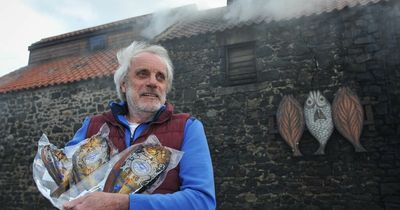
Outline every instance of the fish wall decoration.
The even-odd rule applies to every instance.
[[[292,95],[287,95],[289,96],[284,96],[278,108],[277,113],[277,120],[278,130],[280,134],[292,149],[293,153],[293,156],[302,156],[302,155],[298,147],[299,141],[301,137],[305,127],[304,122],[304,117],[302,109],[299,103]]]
[[[311,91],[305,103],[304,108],[304,114],[307,128],[313,136],[317,139],[320,144],[319,148],[314,154],[320,155],[325,154],[324,150],[327,143],[333,131],[334,127],[332,119],[332,115],[331,106],[328,100],[318,91]]]
[[[356,152],[366,152],[366,150],[360,143],[360,138],[362,130],[363,124],[363,110],[360,102],[356,94],[355,94],[347,87],[342,87],[336,92],[334,100],[332,106],[333,118],[335,126],[341,135],[343,135],[347,140],[351,142],[354,147]]]

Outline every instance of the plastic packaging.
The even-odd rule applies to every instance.
[[[49,173],[50,170],[47,169],[45,164],[43,160],[42,159],[42,155],[46,149],[46,148],[59,150],[58,151],[60,152],[64,152],[62,151],[57,149],[54,145],[50,144],[46,135],[44,134],[43,134],[38,143],[38,150],[33,163],[33,177],[38,189],[42,194],[45,197],[55,206],[60,209],[62,209],[58,206],[57,205],[57,201],[51,198],[51,194],[57,189],[60,187],[57,183]],[[70,161],[68,171],[70,171],[71,167]],[[67,180],[66,184],[69,184],[69,180]]]
[[[57,208],[62,209],[63,203],[83,195],[89,192],[100,191],[103,189],[105,179],[114,164],[110,159],[116,155],[118,151],[108,138],[109,130],[108,126],[104,124],[96,135],[82,141],[78,144],[60,149],[51,144],[44,133],[38,143],[38,150],[33,163],[33,178],[40,192]]]
[[[155,135],[151,135],[142,143],[133,145],[126,149],[115,164],[107,179],[104,188],[104,192],[122,193],[126,194],[131,193],[152,193],[155,189],[161,185],[169,171],[177,166],[181,159],[184,152],[163,146]]]
[[[122,193],[152,193],[155,189],[161,185],[169,171],[177,166],[182,157],[183,152],[167,147],[162,146],[160,142],[155,135],[150,135],[143,143],[132,145],[117,155],[117,150],[108,138],[109,129],[105,123],[100,129],[98,133],[90,138],[86,139],[75,145],[59,149],[50,143],[46,135],[44,133],[38,143],[38,150],[33,163],[33,178],[40,192],[58,209],[63,209],[62,205],[67,201],[75,199],[88,193],[98,191]]]
[[[100,129],[99,133],[85,140],[85,142],[79,146],[72,156],[72,178],[71,183],[74,184],[79,182],[110,160],[111,157],[118,153],[118,151],[116,148],[108,138],[109,128],[104,124]]]

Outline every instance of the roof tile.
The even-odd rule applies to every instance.
[[[77,55],[52,60],[38,64],[28,65],[0,78],[0,93],[4,93],[14,91],[67,83],[92,78],[112,75],[115,71],[117,67],[116,50],[112,49],[98,51],[92,54],[83,56]],[[161,41],[178,38],[195,36],[200,34],[211,33],[237,27],[275,20],[287,19],[333,11],[334,10],[340,10],[346,7],[353,7],[357,5],[364,5],[381,1],[389,1],[387,0],[320,0],[324,6],[317,9],[300,11],[290,16],[272,19],[266,15],[255,17],[237,22],[227,20],[224,16],[228,11],[229,7],[225,7],[201,11],[189,18],[179,21],[157,36],[154,41]],[[134,21],[138,20],[137,17],[127,19],[77,31],[53,37],[43,39],[38,42],[45,42],[64,38],[77,35],[91,31],[101,30],[105,28],[117,26],[125,24],[130,24]],[[149,19],[148,15],[139,17],[139,19]]]
[[[118,65],[115,58],[116,50],[110,50],[101,51],[85,56],[72,56],[49,61],[47,62],[24,67],[0,78],[0,93],[4,93],[7,92],[33,88],[43,87],[51,85],[67,83],[97,77],[108,76],[113,74]]]
[[[247,25],[256,24],[263,22],[269,22],[273,20],[277,21],[281,20],[285,20],[327,12],[331,12],[335,10],[341,10],[346,7],[353,7],[359,5],[364,5],[372,3],[376,3],[382,1],[389,1],[387,0],[319,0],[317,6],[300,9],[295,9],[291,8],[289,3],[287,7],[293,11],[291,14],[279,17],[272,17],[267,13],[263,13],[262,16],[257,16],[242,20],[234,20],[230,19],[225,15],[229,13],[230,7],[224,7],[201,11],[191,17],[176,23],[168,28],[167,30],[155,37],[155,41],[165,41],[171,39],[195,36],[196,35],[221,31],[235,27],[239,27]],[[306,4],[311,4],[310,0],[292,0],[295,1],[302,1]],[[253,0],[253,3],[257,1]]]

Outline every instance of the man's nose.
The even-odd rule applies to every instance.
[[[156,87],[158,83],[158,81],[155,74],[153,76],[153,74],[151,75],[150,76],[147,81],[147,86],[154,87]]]

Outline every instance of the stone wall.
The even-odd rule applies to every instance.
[[[63,146],[72,136],[75,131],[80,127],[84,117],[92,113],[100,113],[107,109],[107,102],[115,99],[113,80],[109,78],[96,79],[78,82],[71,85],[62,85],[32,90],[20,91],[16,93],[0,94],[0,114],[2,122],[0,125],[0,155],[1,161],[0,184],[1,188],[0,193],[0,203],[3,209],[51,209],[51,204],[46,201],[37,190],[32,177],[32,164],[37,148],[37,142],[43,133],[47,134],[50,141],[59,147]]]
[[[290,20],[233,29],[213,34],[206,34],[184,39],[166,41],[162,44],[169,49],[176,69],[174,87],[169,97],[179,111],[191,113],[204,123],[212,156],[214,167],[218,209],[400,209],[400,141],[400,86],[399,56],[400,36],[399,3],[383,3],[379,5],[348,9]],[[79,127],[85,115],[105,111],[107,102],[116,98],[112,78],[99,78],[64,85],[0,94],[0,156],[2,160],[0,174],[0,204],[7,209],[51,209],[51,204],[41,197],[32,179],[32,161],[36,151],[36,143],[42,133],[46,133],[51,141],[61,147]],[[327,144],[326,155],[316,156],[312,154],[318,147],[318,143],[306,129],[300,141],[300,149],[305,156],[293,157],[290,149],[277,132],[275,113],[283,95],[292,94],[303,104],[309,91],[319,89],[332,102],[335,93],[343,84],[351,87],[360,98],[365,112],[365,120],[361,141],[368,153],[355,153],[352,145],[335,130]],[[244,34],[248,31],[253,31],[256,49],[257,83],[231,86],[226,83],[224,61],[225,57],[224,38],[226,34]]]
[[[214,163],[218,204],[221,209],[400,209],[400,195],[399,166],[400,162],[399,91],[399,36],[398,5],[382,4],[379,5],[355,8],[291,20],[234,29],[220,33],[170,41],[163,43],[170,49],[177,68],[175,88],[174,96],[180,110],[192,112],[204,122],[206,128]],[[283,95],[292,94],[303,104],[309,91],[318,89],[332,102],[336,91],[342,86],[348,86],[357,93],[365,111],[365,121],[360,142],[368,149],[367,153],[355,153],[352,145],[335,129],[326,148],[326,155],[320,156],[312,155],[318,149],[318,143],[307,130],[300,140],[300,149],[305,156],[297,158],[292,157],[290,148],[283,140],[277,132],[275,113]],[[224,72],[225,49],[221,41],[227,34],[241,36],[249,31],[255,31],[256,60],[258,73],[258,83],[236,86],[228,86],[225,81]]]

